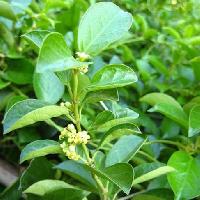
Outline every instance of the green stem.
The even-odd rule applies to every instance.
[[[48,125],[52,126],[57,129],[57,130],[61,132],[63,129],[64,128],[56,124],[53,120],[49,119],[45,121]]]
[[[78,88],[78,83],[79,85],[78,78],[79,71],[75,69],[73,71],[73,82],[72,95],[74,115],[75,120],[75,124],[77,128],[77,129],[80,133],[81,129],[80,118],[79,105]],[[99,190],[99,194],[101,198],[101,200],[107,200],[107,191],[104,187],[101,181],[95,174],[96,173],[92,173],[92,175],[97,184]],[[90,165],[92,168],[91,164],[92,165],[91,161],[92,159],[90,157],[89,152],[85,144],[82,144],[83,149],[87,160],[89,166]]]
[[[81,131],[80,119],[79,112],[79,107],[78,100],[79,102],[78,95],[78,75],[79,71],[75,69],[73,72],[74,72],[73,77],[73,103],[74,111],[76,126],[79,132],[80,131]]]
[[[137,152],[142,155],[148,159],[149,160],[155,162],[159,162],[157,160],[145,152],[140,150],[140,151]]]
[[[92,174],[94,179],[96,182],[100,191],[99,193],[101,198],[101,200],[108,200],[107,195],[107,190],[102,183],[98,177],[94,174]]]
[[[160,143],[174,145],[180,148],[185,149],[184,145],[183,145],[178,142],[176,142],[168,140],[153,140],[155,141],[146,142],[145,145],[148,145],[156,143]]]

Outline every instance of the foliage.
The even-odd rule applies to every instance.
[[[23,1],[19,0],[4,1],[0,0],[0,64],[1,68],[0,79],[0,108],[3,125],[3,137],[0,141],[0,156],[18,166],[23,166],[24,171],[15,183],[3,191],[0,198],[4,200],[8,199],[17,200],[22,199],[35,200],[80,199],[95,200],[134,199],[177,200],[194,199],[200,196],[198,183],[200,175],[199,167],[200,139],[200,95],[199,91],[200,69],[200,35],[200,2],[196,0],[181,1],[177,0],[115,0],[106,2],[91,0],[44,0],[40,1],[32,0]]]

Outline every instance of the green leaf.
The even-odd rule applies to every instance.
[[[168,166],[174,167],[176,171],[171,173],[167,175],[168,181],[176,197],[175,199],[177,200],[182,199],[192,199],[200,195],[200,186],[199,182],[200,178],[200,162],[198,159],[194,158],[187,153],[182,151],[178,151],[174,153],[173,153],[168,162]]]
[[[145,102],[151,105],[152,106],[153,106],[160,103],[167,103],[173,105],[173,106],[178,108],[180,109],[182,108],[180,104],[172,97],[163,93],[150,93],[146,95],[141,98],[140,101]]]
[[[4,117],[3,124],[4,130],[4,134],[11,132],[11,131],[40,121],[44,121],[53,117],[57,117],[64,114],[68,114],[68,110],[67,108],[54,105],[51,105],[43,101],[34,99],[29,99],[17,103],[12,106],[6,113]]]
[[[189,125],[188,136],[191,137],[199,133],[200,131],[200,105],[196,105],[198,106],[194,106],[191,110],[189,114]]]
[[[32,160],[29,165],[23,173],[20,178],[20,184],[19,188],[20,190],[24,190],[28,188],[29,186],[38,181],[46,179],[54,179],[55,177],[55,170],[53,170],[53,166],[51,162],[50,162],[44,157],[40,157]]]
[[[40,196],[42,196],[49,192],[64,188],[73,188],[73,187],[63,181],[57,180],[52,180],[48,179],[46,180],[42,180],[37,182],[33,184],[24,191],[22,192],[25,193],[29,193],[34,194]]]
[[[164,163],[158,162],[153,162],[149,163],[144,163],[140,164],[135,167],[134,166],[135,178],[141,177],[139,176],[143,176],[142,175],[157,169],[161,167],[166,166]]]
[[[0,1],[0,16],[2,16],[9,19],[14,20],[16,20],[16,17],[14,12],[10,4],[10,3],[4,1]]]
[[[83,101],[84,105],[86,103],[94,103],[107,100],[114,101],[118,101],[119,99],[118,93],[117,90],[113,89],[115,90],[112,89],[110,90],[101,90],[93,92],[91,92],[87,93],[87,94],[84,100]]]
[[[137,81],[137,77],[134,71],[130,68],[124,65],[120,64],[116,64],[112,65],[107,65],[96,72],[91,81],[91,83],[88,88],[88,90],[92,91],[106,89],[116,88],[121,87],[132,84]]]
[[[89,192],[81,190],[75,189],[77,190],[73,189],[68,189],[64,188],[66,189],[61,189],[54,191],[50,192],[43,196],[42,200],[59,200],[57,199],[62,200],[81,200],[85,199],[85,198],[89,193]]]
[[[38,99],[43,100],[50,103],[54,104],[58,102],[60,100],[64,93],[64,86],[59,79],[53,72],[49,71],[50,72],[40,73],[35,73],[34,76],[34,80],[33,85],[34,83],[34,88],[36,95]]]
[[[0,79],[0,90],[3,90],[1,89],[8,87],[6,86],[10,85],[10,82],[5,82]]]
[[[145,182],[146,181],[148,181],[154,178],[158,177],[162,175],[167,174],[176,170],[172,167],[168,166],[163,166],[161,167],[160,167],[154,170],[142,175],[139,177],[135,179],[134,178],[133,185],[134,185]]]
[[[111,111],[107,110],[103,110],[105,111],[100,112],[96,117],[91,127],[89,128],[93,129],[93,128],[95,129],[100,126],[107,122],[108,121],[112,120],[114,119],[114,115]]]
[[[142,146],[144,142],[144,139],[138,136],[132,135],[126,135],[122,137],[113,145],[113,146],[107,155],[105,163],[107,167],[115,164],[121,162],[128,162],[137,152]]]
[[[32,31],[21,36],[23,37],[23,38],[27,40],[27,42],[28,42],[33,45],[38,49],[41,48],[44,38],[49,34],[50,34],[50,32],[45,30],[34,30],[36,31]]]
[[[86,63],[82,63],[78,61],[71,55],[71,51],[70,50],[67,46],[63,36],[59,33],[54,32],[49,34],[48,34],[43,41],[42,45],[40,49],[39,55],[36,67],[36,72],[38,73],[42,73],[48,71],[62,71],[80,67],[82,67],[87,64]]]
[[[113,140],[117,139],[117,138],[122,136],[126,134],[126,135],[131,134],[137,134],[135,133],[139,134],[141,133],[139,129],[136,125],[129,123],[123,123],[125,124],[120,124],[113,127],[106,132],[101,141],[99,145],[99,148],[105,144],[108,143]]]
[[[159,58],[153,55],[149,56],[148,57],[149,61],[152,66],[156,68],[156,70],[162,74],[167,75],[165,76],[169,76],[169,72],[167,68],[161,61]]]
[[[13,48],[15,43],[15,39],[13,33],[12,34],[12,30],[9,29],[8,26],[3,23],[0,23],[0,34],[1,40],[2,40],[7,44],[9,48]]]
[[[88,9],[81,19],[78,30],[78,44],[79,50],[87,53],[93,56],[99,54],[102,50],[106,49],[109,45],[118,40],[122,38],[128,31],[131,26],[132,22],[132,17],[130,13],[125,12],[118,7],[114,4],[110,2],[101,2],[93,5]]]
[[[185,112],[189,114],[191,110],[194,106],[200,105],[200,96],[196,96],[198,97],[195,97],[190,101],[184,105],[183,110],[184,108]]]
[[[104,111],[98,114],[94,122],[89,129],[90,131],[99,132],[106,132],[113,127],[114,127],[118,125],[126,123],[134,123],[134,120],[139,117],[138,113],[137,113],[132,110],[128,108],[126,108],[116,109],[115,113],[113,113],[110,111]]]
[[[93,172],[98,176],[102,178],[107,180],[115,185],[127,194],[129,193],[131,188],[134,176],[134,174],[133,169],[131,165],[127,163],[117,163],[117,164],[110,166],[102,170],[98,170],[94,168],[87,166],[86,167]]]
[[[57,169],[61,170],[70,176],[88,186],[90,190],[96,191],[96,184],[90,172],[85,168],[83,164],[70,160],[67,161],[65,161],[55,166],[55,169]]]
[[[30,83],[32,83],[33,78],[34,68],[33,64],[27,59],[10,59],[6,62],[8,63],[8,67],[5,71],[6,78],[10,81],[14,83],[22,85]]]
[[[42,180],[37,182],[33,184],[24,191],[22,192],[25,193],[29,193],[34,194],[39,196],[43,196],[48,193],[61,189],[73,189],[73,186],[72,186],[68,184],[63,181],[57,180],[52,180],[48,179],[46,180]]]
[[[22,151],[20,157],[20,163],[24,162],[24,161],[32,159],[36,157],[44,156],[50,154],[56,154],[63,153],[62,149],[61,148],[59,143],[53,140],[37,140],[33,142],[25,146],[25,147]]]
[[[57,72],[56,74],[62,83],[67,86],[70,84],[71,76],[71,71],[67,70],[69,71],[65,71]]]
[[[183,127],[188,128],[188,118],[186,114],[181,106],[175,99],[168,95],[161,93],[151,93],[144,96],[139,100],[146,103],[147,103],[154,107],[149,110],[149,112],[159,112],[183,126]]]
[[[2,192],[0,194],[0,199],[3,200],[20,200],[22,196],[22,192],[20,188],[19,190],[19,177],[15,182],[8,187]]]

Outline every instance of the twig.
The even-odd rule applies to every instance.
[[[1,159],[0,160],[0,183],[5,186],[8,186],[15,182],[17,178],[18,174],[15,168],[11,165],[5,161]]]

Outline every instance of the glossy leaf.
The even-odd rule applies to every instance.
[[[142,183],[143,182],[148,181],[152,179],[160,176],[166,174],[170,173],[176,170],[172,167],[168,166],[164,166],[160,167],[154,170],[142,175],[141,176],[136,178],[135,180],[134,178],[133,185]]]
[[[85,64],[78,61],[74,58],[72,57],[70,49],[67,46],[63,36],[59,33],[54,32],[49,34],[48,34],[43,41],[42,45],[40,49],[39,55],[36,67],[36,72],[38,73],[42,73],[48,71],[62,71],[75,68],[81,67],[85,65]]]
[[[38,99],[43,100],[50,103],[54,104],[58,102],[60,100],[64,93],[64,86],[59,79],[53,72],[49,71],[50,72],[40,73],[35,73],[34,76],[34,80],[33,85],[34,83],[34,88],[36,95]]]
[[[107,155],[105,163],[107,167],[113,165],[117,163],[124,162],[128,162],[137,152],[142,146],[144,142],[144,139],[138,136],[134,135],[128,135],[120,138],[113,146]]]
[[[55,180],[45,179],[47,180],[42,180],[37,182],[33,184],[24,191],[22,192],[25,193],[29,193],[34,194],[40,196],[42,196],[49,192],[63,188],[68,188],[69,186],[68,184],[63,181]]]
[[[64,114],[67,114],[68,112],[67,108],[59,107],[61,106],[51,105],[43,101],[34,99],[29,99],[17,103],[10,108],[7,112],[4,118],[3,122],[4,130],[4,134],[8,133],[13,130],[41,121],[44,121],[53,117],[57,117]]]
[[[144,96],[140,99],[141,101],[149,104],[154,107],[149,110],[149,112],[159,112],[165,115],[169,118],[175,121],[184,127],[187,128],[188,124],[188,118],[186,114],[183,110],[181,106],[175,99],[168,95],[161,93],[151,93]]]
[[[96,184],[90,172],[85,168],[83,164],[70,160],[66,161],[65,161],[55,166],[55,168],[61,170],[70,176],[86,185],[91,189],[94,190],[96,190]]]
[[[34,158],[30,163],[26,170],[23,172],[20,178],[20,184],[19,189],[23,191],[36,182],[42,180],[47,179],[51,179],[55,178],[55,170],[53,170],[53,166],[51,162],[49,161],[44,157],[40,157],[38,158]]]
[[[125,124],[120,124],[115,126],[107,131],[103,137],[99,145],[99,147],[103,146],[104,144],[108,143],[113,140],[118,139],[116,138],[120,137],[124,135],[131,134],[139,134],[141,133],[139,129],[136,125],[129,123],[123,123]]]
[[[132,84],[137,81],[137,77],[134,71],[130,68],[124,65],[107,65],[99,70],[93,77],[91,81],[91,83],[88,88],[88,90],[92,91],[106,89],[116,88],[121,87]]]
[[[129,13],[122,10],[114,4],[110,2],[101,2],[93,5],[88,9],[81,19],[78,30],[78,44],[79,50],[87,53],[93,56],[96,55],[106,48],[111,44],[116,41],[122,38],[122,36],[126,34],[131,26],[132,22],[132,17]]]
[[[178,151],[171,155],[167,165],[173,167],[176,171],[171,173],[167,175],[168,181],[171,187],[175,194],[176,198],[175,197],[176,200],[183,199],[192,199],[195,197],[200,195],[200,186],[199,182],[200,176],[200,161],[187,153],[182,151]]]
[[[73,189],[68,189],[64,188],[66,189],[61,189],[54,191],[50,192],[43,196],[42,200],[56,200],[60,199],[65,200],[81,200],[85,199],[85,197],[90,193],[88,192],[83,190]]]
[[[50,32],[45,30],[34,30],[36,31],[32,31],[21,36],[24,38],[31,44],[33,44],[38,50],[41,47],[44,39],[49,33],[50,35]]]
[[[98,170],[94,168],[90,167],[86,167],[93,172],[98,176],[104,179],[109,181],[115,185],[127,194],[129,193],[132,185],[134,174],[133,169],[131,165],[127,163],[117,163],[117,164],[107,167],[106,168],[102,170]]]
[[[191,110],[189,116],[189,125],[188,136],[191,137],[199,133],[200,131],[200,106],[198,105],[199,106],[194,106]]]
[[[138,119],[139,114],[128,108],[121,109],[117,111],[118,112],[113,113],[109,111],[105,111],[101,113],[98,115],[97,116],[94,122],[91,127],[89,127],[90,132],[91,131],[100,132],[106,132],[113,127],[126,123],[134,123],[134,121],[137,117]]]
[[[189,114],[189,113],[194,106],[200,105],[200,96],[198,96],[192,99],[192,100],[185,104],[183,108],[185,111],[185,112]]]
[[[27,59],[11,59],[7,61],[7,62],[9,66],[5,72],[6,78],[10,81],[17,84],[21,85],[28,84],[33,82],[33,78],[34,68],[33,64]]]
[[[107,100],[114,101],[118,101],[118,99],[119,99],[117,90],[113,89],[115,90],[104,90],[106,91],[101,90],[93,92],[91,92],[87,93],[87,94],[83,102],[84,103],[94,103]]]
[[[24,162],[25,160],[29,160],[34,158],[37,157],[44,156],[50,154],[64,153],[63,152],[61,148],[59,143],[53,140],[37,140],[33,142],[25,146],[25,147],[22,151],[20,157],[20,163]]]
[[[39,196],[43,196],[48,193],[61,189],[73,189],[73,187],[72,186],[68,184],[63,181],[58,180],[54,180],[46,179],[47,180],[42,180],[37,182],[33,184],[24,191],[22,192],[25,193],[29,193],[34,194]]]

